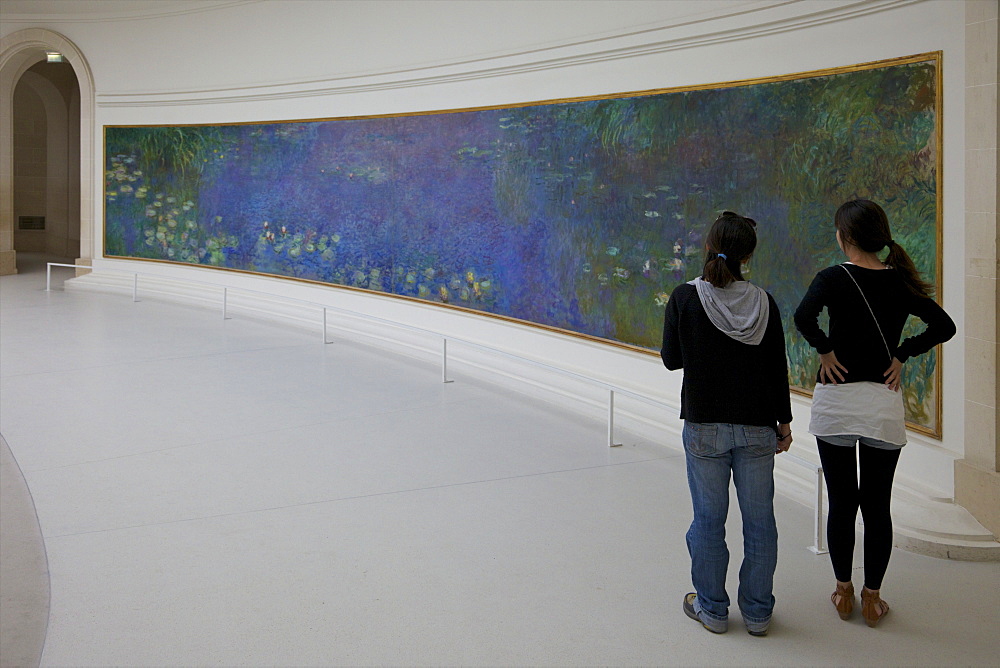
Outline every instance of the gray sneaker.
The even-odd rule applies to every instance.
[[[725,633],[728,629],[728,621],[724,620],[717,620],[703,614],[697,601],[697,592],[692,592],[685,595],[683,602],[683,612],[690,618],[701,623],[704,628],[713,633],[720,634]]]

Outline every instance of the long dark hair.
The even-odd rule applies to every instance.
[[[739,266],[754,252],[757,241],[755,229],[756,223],[753,219],[742,216],[730,211],[724,211],[713,224],[707,236],[706,245],[707,253],[702,278],[718,288],[724,288],[733,282],[744,280]]]
[[[888,218],[883,209],[877,203],[863,199],[856,199],[847,202],[840,206],[835,215],[835,227],[840,233],[842,241],[853,244],[865,252],[876,253],[887,247],[889,251],[884,263],[897,270],[909,290],[919,296],[932,296],[934,286],[923,280],[911,259],[903,247],[892,239]]]

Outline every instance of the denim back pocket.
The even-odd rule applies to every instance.
[[[750,425],[743,425],[742,429],[747,442],[747,447],[749,451],[756,455],[764,455],[776,453],[777,447],[777,436],[775,430],[769,427],[765,427]]]
[[[692,455],[707,456],[718,454],[718,425],[709,423],[697,423],[686,421],[683,428],[682,439],[685,447]]]

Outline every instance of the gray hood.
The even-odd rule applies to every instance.
[[[752,345],[759,345],[763,339],[768,320],[769,304],[767,293],[761,288],[746,281],[735,281],[725,288],[717,288],[709,282],[697,278],[689,283],[696,287],[699,298],[706,313],[714,326],[732,339]]]

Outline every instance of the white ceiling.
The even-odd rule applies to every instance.
[[[232,5],[246,4],[258,0],[1,0],[0,5],[0,13],[7,15],[54,16],[84,18],[114,18],[158,16],[199,11]]]
[[[270,0],[0,0],[0,16],[22,19],[34,17],[56,20],[79,21],[120,20],[139,18],[149,18],[205,11],[235,6],[266,2]],[[790,0],[638,0],[657,4],[657,14],[662,16],[664,8],[671,8],[678,17],[721,10],[727,7],[782,4]],[[311,0],[315,2],[337,2],[341,0]],[[500,0],[518,3],[523,0]],[[450,0],[456,2],[465,0]]]

